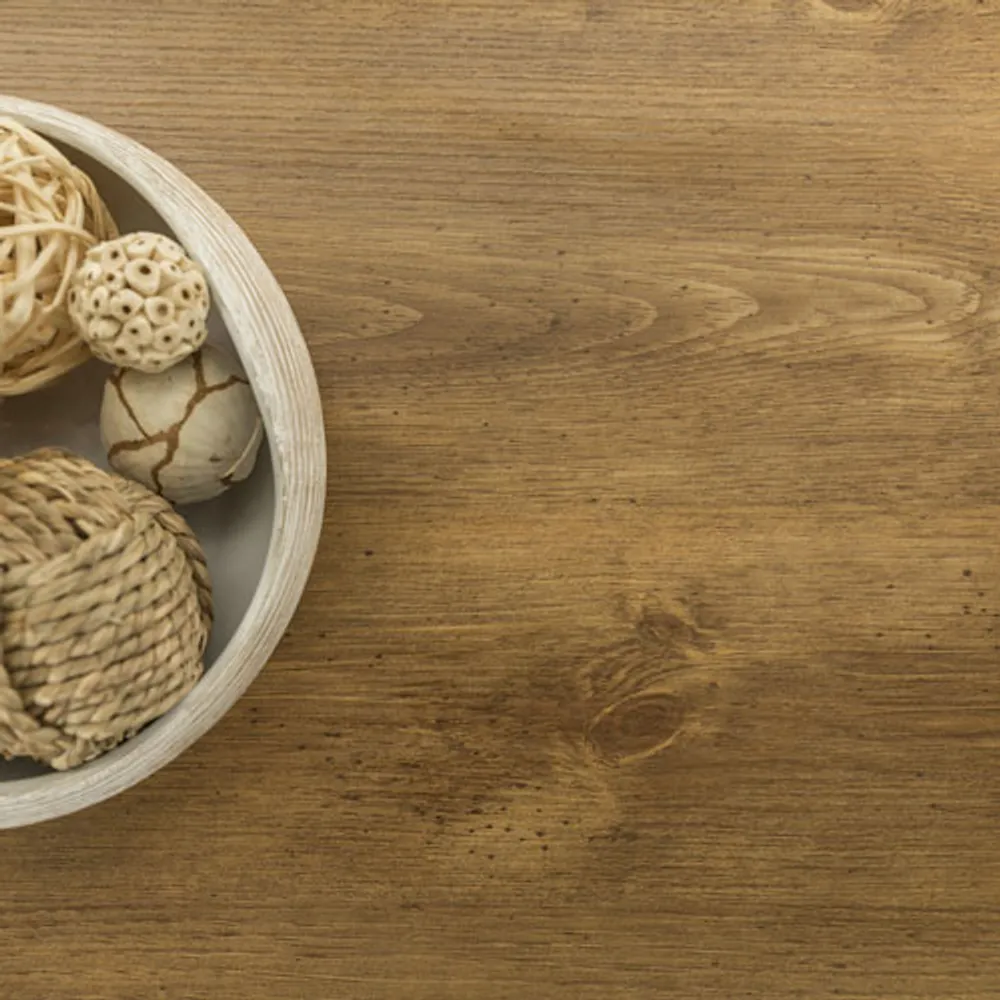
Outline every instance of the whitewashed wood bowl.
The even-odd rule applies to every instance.
[[[325,494],[326,454],[321,401],[310,357],[293,313],[279,285],[243,231],[214,201],[171,164],[137,143],[90,120],[53,107],[0,95],[0,116],[14,117],[52,141],[92,176],[123,232],[147,229],[173,235],[207,270],[213,301],[209,340],[237,354],[247,374],[262,412],[268,439],[252,477],[215,501],[182,509],[205,547],[214,581],[217,615],[202,680],[180,705],[111,753],[76,770],[58,774],[30,763],[0,761],[0,830],[42,822],[95,805],[150,777],[207,732],[237,701],[268,660],[285,631],[301,597],[318,546]],[[107,467],[100,441],[98,419],[100,396],[108,369],[95,361],[41,392],[0,402],[0,456],[16,455],[45,445],[64,446]]]

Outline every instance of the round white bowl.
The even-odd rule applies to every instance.
[[[245,234],[214,201],[172,165],[134,141],[84,118],[45,105],[0,95],[0,116],[13,117],[48,138],[91,175],[123,232],[147,229],[173,235],[207,270],[213,301],[209,340],[237,354],[254,389],[267,431],[267,444],[250,479],[215,501],[182,510],[203,542],[213,577],[217,615],[202,680],[180,705],[111,753],[76,770],[57,774],[25,761],[0,762],[0,830],[53,819],[102,802],[152,775],[208,731],[241,696],[276,648],[301,598],[319,541],[325,496],[326,454],[321,401],[308,350],[284,293]],[[12,456],[46,445],[65,446],[107,467],[100,443],[98,420],[100,394],[108,369],[95,361],[40,393],[0,401],[0,455]]]

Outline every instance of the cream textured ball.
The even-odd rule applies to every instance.
[[[75,330],[98,358],[120,367],[133,368],[143,372],[159,372],[192,354],[205,342],[210,301],[204,272],[171,238],[158,234],[139,232],[103,243],[91,249],[71,280],[67,303]]]
[[[234,483],[246,479],[253,470],[264,435],[263,423],[250,385],[234,361],[213,347],[207,346],[158,375],[121,368],[112,374],[105,385],[101,415],[102,438],[112,467],[122,475],[139,482],[179,505],[200,502],[221,495]]]

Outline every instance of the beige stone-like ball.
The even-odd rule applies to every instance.
[[[99,244],[87,252],[85,260],[72,277],[67,297],[68,312],[78,335],[88,344],[94,355],[108,363],[149,373],[160,372],[194,353],[206,341],[210,303],[208,285],[204,272],[175,241],[161,234],[138,232]]]
[[[146,486],[177,504],[191,504],[211,499],[224,493],[230,486],[247,478],[254,468],[264,436],[263,423],[250,385],[235,361],[214,347],[207,346],[157,375],[129,369],[117,369],[106,381],[101,412],[101,433],[110,464],[115,471]]]

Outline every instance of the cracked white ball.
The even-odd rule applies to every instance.
[[[101,411],[101,434],[110,465],[117,473],[139,482],[177,504],[191,504],[218,497],[232,485],[247,478],[253,470],[264,435],[262,420],[248,381],[234,360],[213,347],[207,346],[157,375],[130,369],[118,369],[106,380]]]

